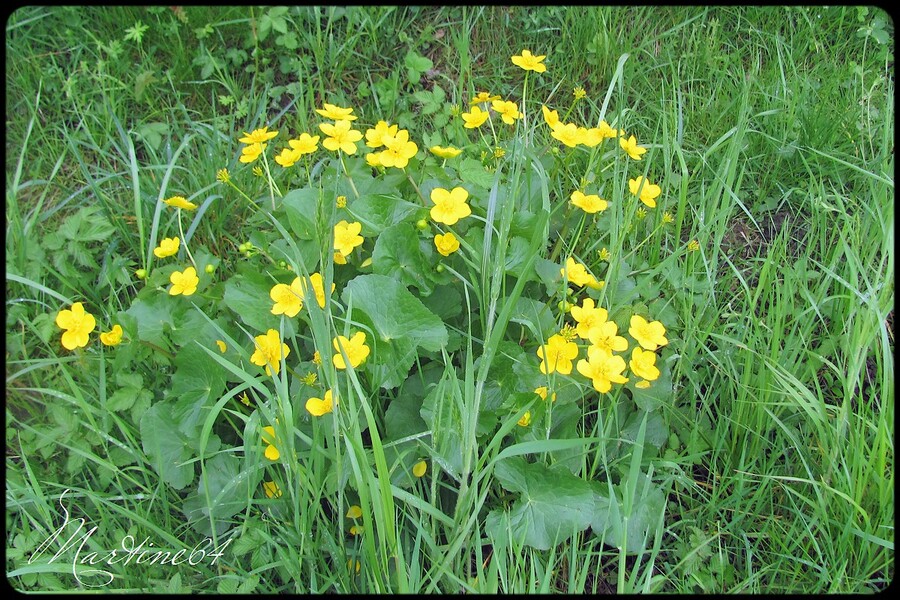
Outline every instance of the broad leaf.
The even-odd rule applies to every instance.
[[[547,550],[590,526],[595,504],[594,494],[589,483],[560,468],[548,468],[540,464],[530,464],[520,457],[504,459],[497,466],[494,473],[497,480],[508,492],[519,493],[519,498],[511,508],[494,510],[487,517],[485,530],[492,539],[499,534],[499,529],[509,527],[513,539],[540,550]]]
[[[179,430],[178,425],[172,413],[172,404],[168,402],[159,402],[145,412],[140,422],[142,444],[144,452],[162,480],[176,489],[182,489],[191,483],[195,477],[194,462],[189,462],[194,456],[194,451],[188,439]]]
[[[666,508],[666,498],[662,491],[642,473],[638,473],[637,479],[634,483],[634,497],[632,498],[630,510],[626,510],[623,489],[627,482],[617,485],[601,482],[592,482],[595,502],[594,514],[591,520],[591,527],[595,534],[603,539],[605,543],[621,549],[624,542],[627,555],[640,552],[650,544],[662,523],[660,516]]]
[[[347,283],[341,295],[345,305],[353,307],[354,313],[357,309],[368,316],[378,339],[383,342],[389,342],[393,340],[407,340],[430,351],[437,351],[447,343],[448,335],[447,330],[440,318],[429,310],[399,282],[386,276],[375,274],[359,275]]]
[[[432,269],[421,249],[417,230],[411,224],[403,222],[392,226],[384,230],[378,237],[372,255],[372,264],[375,273],[388,276],[408,286],[415,286],[425,295],[430,295],[433,288],[428,276]]]
[[[348,205],[347,210],[351,216],[362,224],[362,230],[361,234],[365,237],[377,236],[390,227],[405,220],[408,216],[423,208],[418,205],[404,200],[397,195],[375,194],[361,196]]]

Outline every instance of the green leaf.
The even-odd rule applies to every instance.
[[[588,527],[595,509],[594,494],[589,483],[560,468],[548,468],[540,464],[528,464],[521,456],[502,460],[496,467],[494,475],[503,488],[510,492],[519,493],[519,498],[511,508],[493,510],[487,516],[485,530],[491,538],[497,537],[500,529],[510,528],[512,538],[540,550],[547,550]]]
[[[252,473],[239,470],[239,458],[232,452],[221,452],[205,461],[196,493],[185,500],[183,507],[185,514],[190,521],[222,521],[245,509],[252,498],[254,489],[259,483],[262,474],[256,468]]]
[[[168,402],[159,402],[145,412],[140,422],[140,426],[143,449],[151,464],[164,482],[179,490],[189,485],[195,477],[194,463],[188,462],[195,454],[188,439],[179,431],[178,424],[172,414],[172,404]]]
[[[644,442],[656,447],[658,450],[666,441],[669,434],[668,426],[664,418],[660,412],[653,412],[647,413],[642,410],[631,413],[621,431],[620,437],[624,440],[633,442],[637,440],[641,424],[646,414],[647,420]]]
[[[471,183],[485,189],[489,189],[493,186],[494,174],[487,171],[483,166],[480,161],[470,158],[464,158],[459,165],[459,176],[463,181]]]
[[[666,498],[662,491],[643,473],[638,473],[634,486],[634,497],[631,502],[631,511],[626,510],[624,499],[624,487],[628,482],[618,485],[592,481],[595,504],[591,527],[595,534],[603,539],[606,544],[619,548],[625,543],[626,554],[636,554],[645,548],[645,536],[648,543],[655,536],[657,527],[661,525],[660,515],[665,510]]]
[[[176,370],[171,379],[171,386],[166,396],[174,402],[171,409],[173,417],[177,420],[180,431],[191,438],[197,436],[208,411],[221,396],[225,389],[226,370],[197,344],[191,344],[180,349],[174,360]]]
[[[438,351],[447,343],[448,332],[440,318],[430,311],[398,281],[379,274],[367,274],[358,276],[347,283],[342,293],[342,298],[345,304],[366,314],[371,321],[377,338],[384,342],[404,339],[409,340],[429,351]]]
[[[372,255],[372,261],[373,269],[376,274],[389,276],[408,286],[415,286],[425,295],[431,294],[433,287],[427,276],[431,272],[431,267],[422,252],[417,230],[409,223],[402,222],[385,229],[378,237]]]
[[[423,207],[404,200],[398,196],[382,194],[363,195],[346,207],[350,215],[362,224],[362,230],[361,234],[365,237],[372,237],[380,234],[388,228],[402,221]]]
[[[261,334],[270,329],[280,330],[282,317],[271,313],[273,302],[269,295],[271,288],[277,283],[263,274],[246,271],[230,278],[225,284],[223,302],[229,308],[252,330]],[[292,336],[296,333],[296,319],[284,318],[284,324],[285,337]]]
[[[309,188],[291,190],[283,197],[282,202],[291,229],[298,238],[306,240],[316,239],[317,234],[316,216],[318,209],[320,190]]]
[[[147,401],[152,400],[153,396],[152,392],[143,388],[143,380],[140,374],[120,373],[116,375],[116,382],[119,387],[107,400],[106,409],[114,412],[126,410],[130,409],[138,400]]]
[[[433,68],[433,62],[429,59],[419,54],[414,50],[410,49],[407,53],[404,60],[404,63],[407,69],[407,77],[412,84],[417,84],[421,78],[421,74]]]
[[[170,328],[175,324],[171,313],[175,305],[172,298],[163,293],[152,293],[145,297],[135,299],[125,314],[134,318],[137,328],[135,334],[138,339],[153,344],[162,348],[169,348],[165,333],[167,326]]]
[[[440,381],[425,398],[419,413],[432,433],[433,461],[457,481],[461,478],[463,454],[463,424],[461,388],[463,383],[457,379],[452,369],[447,367]]]
[[[536,340],[545,340],[557,332],[559,328],[554,313],[546,303],[524,296],[520,296],[511,314],[510,321],[526,326],[531,332]]]
[[[373,352],[366,364],[366,368],[380,387],[390,389],[402,383],[416,359],[416,348],[420,346],[430,351],[437,351],[448,343],[448,333],[442,321],[398,281],[379,274],[359,275],[345,285],[342,298],[345,305],[353,307],[352,319],[368,326],[375,334],[366,338]]]

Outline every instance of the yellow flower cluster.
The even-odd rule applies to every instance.
[[[587,358],[578,360],[574,368],[582,375],[590,379],[595,389],[601,393],[610,392],[613,383],[623,384],[630,380],[622,374],[628,367],[632,374],[641,379],[635,386],[645,388],[661,376],[656,364],[656,350],[668,343],[663,325],[658,321],[649,322],[639,315],[632,315],[628,334],[639,344],[633,348],[630,360],[627,365],[624,358],[617,353],[627,352],[629,345],[628,340],[618,334],[618,325],[613,321],[608,320],[608,311],[604,308],[595,306],[593,298],[585,298],[580,306],[573,306],[570,313],[577,323],[574,330],[578,338],[588,341]],[[573,363],[579,354],[579,347],[565,332],[571,325],[566,325],[561,332],[550,337],[545,344],[538,347],[536,354],[541,361],[539,367],[541,373],[547,374],[555,372],[565,375],[572,373]],[[547,390],[544,386],[534,391],[546,400]]]
[[[418,146],[413,142],[409,140],[409,132],[405,130],[399,130],[397,125],[390,125],[382,120],[377,123],[375,127],[366,131],[366,145],[371,148],[385,148],[379,152],[373,152],[366,156],[367,163],[371,166],[392,167],[401,169],[405,168],[418,151]]]

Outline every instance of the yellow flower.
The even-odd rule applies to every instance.
[[[583,132],[581,143],[589,148],[593,148],[603,141],[604,137],[599,128],[589,128]]]
[[[517,421],[517,424],[522,427],[526,427],[530,424],[531,420],[531,415],[530,411],[526,411],[522,417]]]
[[[289,354],[290,350],[288,346],[282,342],[278,331],[274,329],[269,329],[266,334],[254,337],[256,350],[250,359],[252,364],[260,366],[265,366],[265,371],[267,375],[278,374],[280,371],[282,358],[286,358]]]
[[[320,308],[324,308],[325,306],[326,299],[324,291],[324,279],[320,272],[316,272],[311,274],[309,280],[318,304],[319,304]],[[331,284],[331,293],[333,293],[336,287],[334,283]],[[306,283],[304,280],[303,291],[306,292]]]
[[[540,386],[533,391],[543,400],[546,401],[549,390],[546,386]],[[557,398],[555,391],[551,396],[551,401],[555,402]]]
[[[275,162],[285,168],[288,168],[294,165],[301,157],[301,153],[289,148],[284,148],[279,155],[275,156]]]
[[[634,135],[627,139],[627,140],[623,137],[619,139],[621,148],[634,160],[641,160],[643,154],[647,152],[646,148],[637,145],[636,139]]]
[[[572,123],[564,124],[562,122],[558,122],[555,126],[552,127],[551,136],[558,140],[568,147],[573,147],[582,142],[582,133],[579,129],[579,127]]]
[[[467,202],[468,192],[465,188],[459,187],[455,187],[451,192],[443,188],[436,188],[431,192],[430,197],[435,204],[430,210],[430,215],[432,219],[439,223],[450,225],[456,224],[459,220],[468,216],[471,214],[471,210]]]
[[[333,391],[330,389],[325,392],[323,399],[313,397],[308,399],[305,405],[306,410],[312,415],[316,417],[320,417],[333,411],[334,406],[333,399]]]
[[[460,244],[458,240],[452,232],[448,232],[447,234],[437,234],[434,239],[435,246],[440,254],[444,256],[448,256],[458,250],[460,246]]]
[[[511,101],[494,100],[491,105],[493,109],[501,116],[504,123],[510,124],[514,124],[515,120],[520,119],[524,116],[518,109],[517,104]]]
[[[588,273],[584,265],[576,262],[572,257],[568,257],[564,268],[560,269],[560,274],[570,282],[576,285],[590,287],[594,289],[600,289],[606,284],[602,281],[598,282],[594,276]]]
[[[230,176],[229,172],[227,168],[223,168],[216,172],[216,177],[217,181],[224,183],[230,182]]]
[[[605,120],[601,120],[601,121],[597,129],[599,130],[600,135],[604,138],[615,138],[620,135],[624,135],[624,131],[613,129]]]
[[[337,208],[345,208],[347,204],[347,200],[346,196],[342,195],[338,195],[335,203]]]
[[[115,324],[109,332],[102,332],[99,337],[101,342],[105,345],[110,346],[115,346],[121,343],[123,334],[123,329],[119,324]]]
[[[352,253],[353,249],[362,244],[365,239],[358,234],[361,232],[361,223],[357,222],[350,223],[345,220],[342,220],[334,226],[334,249],[338,251],[341,255],[345,257]]]
[[[578,356],[578,346],[573,342],[567,341],[563,336],[556,334],[548,339],[546,344],[537,349],[537,356],[541,359],[540,368],[541,373],[547,374],[557,372],[565,375],[571,373],[572,367],[572,361]]]
[[[197,205],[189,201],[185,198],[181,196],[174,196],[168,199],[162,201],[169,206],[182,209],[189,210],[193,210],[197,208]]]
[[[413,142],[409,141],[409,135],[407,130],[401,130],[394,136],[384,136],[382,141],[387,149],[380,153],[380,162],[382,166],[387,167],[403,168],[407,166],[409,160],[415,156],[418,150],[417,145]]]
[[[56,317],[56,324],[62,329],[67,330],[62,335],[61,341],[63,346],[69,350],[73,350],[78,347],[83,347],[87,345],[90,333],[96,328],[96,321],[93,315],[85,311],[82,302],[77,302],[72,305],[71,309],[61,310]]]
[[[366,140],[366,146],[373,148],[378,148],[384,146],[384,139],[387,137],[392,137],[396,135],[398,131],[398,125],[389,125],[383,120],[377,123],[374,128],[368,129],[365,134]]]
[[[341,253],[336,251],[333,256],[333,263],[338,264],[344,265],[348,263],[346,256]]]
[[[337,121],[350,121],[355,120],[358,118],[353,115],[353,108],[344,108],[328,103],[324,103],[324,109],[316,109],[316,112],[323,117]]]
[[[448,159],[453,158],[457,156],[462,153],[462,150],[456,148],[451,146],[445,147],[438,146],[434,146],[429,149],[431,153],[439,157],[439,158]]]
[[[666,210],[663,214],[662,219],[663,224],[670,224],[674,221],[674,217],[667,211]]]
[[[165,258],[177,254],[181,240],[177,237],[172,238],[166,238],[162,239],[158,247],[154,249],[153,253],[158,258]]]
[[[669,342],[665,336],[665,328],[660,321],[649,322],[639,315],[633,315],[630,320],[630,327],[628,332],[645,350],[655,351],[658,347],[666,345]]]
[[[327,135],[322,144],[325,148],[331,151],[336,151],[340,150],[349,155],[354,154],[357,149],[356,142],[362,139],[363,135],[360,131],[351,129],[351,124],[349,120],[340,120],[333,124],[324,123],[319,125],[320,130]]]
[[[182,272],[175,271],[170,276],[170,281],[173,285],[168,291],[169,295],[183,295],[188,296],[194,294],[199,283],[199,279],[195,268],[192,266],[187,268]]]
[[[571,196],[571,203],[585,212],[591,214],[604,211],[608,206],[608,202],[595,194],[587,195],[576,189]]]
[[[641,389],[646,389],[650,387],[651,385],[650,381],[642,380],[636,383],[635,382],[635,387]]]
[[[357,559],[355,566],[355,572],[359,574],[361,567],[361,563]],[[348,569],[352,570],[353,568],[353,559],[349,559],[347,565]]]
[[[608,262],[611,256],[610,252],[609,251],[605,246],[598,251],[598,255],[601,261],[606,261]]]
[[[272,461],[277,461],[280,457],[280,452],[275,444],[277,443],[274,428],[273,426],[268,426],[263,428],[262,438],[267,447],[264,454],[266,458]]]
[[[500,99],[500,95],[492,95],[487,92],[481,91],[470,101],[470,105],[485,103]]]
[[[546,55],[542,55],[538,56],[532,55],[528,49],[522,51],[521,55],[511,57],[512,63],[525,70],[541,73],[546,71],[546,66],[542,62],[546,57]]]
[[[627,339],[618,335],[618,325],[613,321],[607,321],[602,323],[596,324],[588,331],[588,339],[591,343],[591,347],[596,347],[604,350],[610,353],[627,351],[628,343]]]
[[[275,315],[283,314],[287,317],[292,318],[296,316],[302,308],[303,304],[303,291],[300,277],[296,277],[290,285],[279,283],[273,286],[270,291],[270,297],[275,303],[271,309],[271,313]]]
[[[374,152],[365,155],[366,163],[371,167],[383,167],[381,160],[381,152]]]
[[[267,146],[267,144],[259,143],[255,143],[246,146],[242,149],[242,153],[238,160],[242,163],[247,164],[254,162],[260,156]]]
[[[346,518],[355,519],[362,517],[362,511],[360,506],[356,505],[352,505],[349,509],[346,515]]]
[[[244,132],[244,136],[237,141],[247,144],[255,144],[267,142],[268,140],[272,139],[278,135],[278,131],[273,131],[269,132],[267,126],[257,129],[250,133]]]
[[[315,365],[321,366],[322,362],[321,361],[321,356],[318,350],[317,349],[314,353],[312,361]]]
[[[586,97],[586,92],[584,88],[580,86],[573,88],[573,94],[575,101],[581,100]]]
[[[216,344],[220,352],[224,354],[227,350],[227,346],[225,342],[221,340],[216,340]]]
[[[466,112],[460,113],[464,121],[464,127],[471,129],[478,128],[486,122],[489,116],[489,112],[483,111],[476,105],[472,107],[470,112],[466,113]]]
[[[628,379],[621,375],[626,366],[624,360],[621,356],[613,355],[604,349],[595,347],[588,347],[588,360],[579,360],[576,367],[579,373],[592,380],[593,387],[602,394],[610,391],[612,383],[627,383]]]
[[[263,482],[263,487],[267,498],[277,498],[282,496],[282,492],[277,484],[273,481]]]
[[[356,525],[351,526],[349,530],[350,534],[355,536],[361,534],[364,530],[363,526],[362,525],[358,525],[354,524]]]
[[[583,339],[587,339],[591,329],[603,323],[607,322],[608,317],[608,313],[605,308],[595,307],[593,298],[585,298],[582,303],[581,307],[577,306],[573,306],[571,310],[571,314],[578,324],[576,328],[577,336]]]
[[[333,357],[334,366],[338,369],[346,369],[347,365],[341,352],[342,350],[346,354],[351,366],[356,368],[366,359],[370,352],[369,347],[365,344],[366,334],[361,331],[356,333],[349,339],[344,336],[338,336],[333,339],[333,347],[337,352]]]
[[[632,194],[638,196],[644,204],[651,208],[656,207],[656,198],[660,195],[661,191],[660,186],[651,183],[642,176],[638,176],[637,178],[629,180],[629,188]]]
[[[252,171],[253,175],[259,177],[263,177],[264,173],[263,168],[259,165],[255,165],[252,169]]]
[[[297,138],[287,141],[292,150],[300,153],[300,155],[310,154],[314,152],[318,149],[318,143],[320,138],[318,135],[312,136],[305,132]]]
[[[656,380],[660,375],[659,369],[654,365],[657,357],[655,353],[651,351],[645,351],[638,347],[634,347],[632,354],[632,358],[629,362],[629,366],[632,372],[637,376],[649,381]]]
[[[316,383],[317,379],[317,374],[314,372],[308,372],[302,379],[303,383],[308,386],[312,386]]]
[[[427,469],[427,462],[423,460],[418,462],[413,466],[412,470],[414,477],[420,478],[424,475]]]
[[[696,240],[691,240],[687,245],[688,252],[689,251],[695,251],[699,250],[700,246],[698,241]]]
[[[544,119],[549,127],[553,128],[560,123],[560,119],[557,110],[549,110],[546,106],[542,105],[542,112]]]

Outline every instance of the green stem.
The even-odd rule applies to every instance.
[[[271,174],[267,157],[264,153],[263,155],[263,161],[264,167],[266,174],[270,192],[270,196],[273,210],[275,209],[275,192],[277,191],[279,197],[282,197],[282,194],[275,183],[273,179]]]
[[[182,221],[181,216],[182,210],[180,207],[178,210],[178,220],[179,232],[186,252],[192,264],[196,270],[197,265],[189,249],[183,230]]]
[[[343,152],[339,150],[339,157],[342,167],[357,200],[360,196],[347,168],[344,160],[344,156]]]

